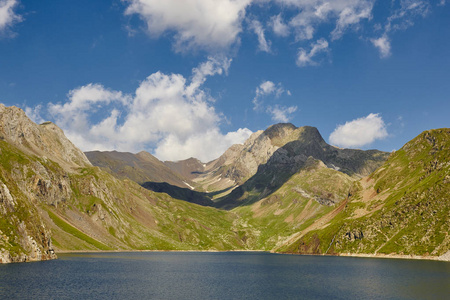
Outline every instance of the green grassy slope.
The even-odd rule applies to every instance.
[[[450,240],[448,235],[450,227],[450,129],[437,129],[424,132],[391,155],[387,162],[370,176],[371,185],[363,188],[364,181],[360,186],[359,191],[352,196],[346,208],[331,221],[327,227],[312,231],[302,237],[279,248],[279,252],[302,253],[371,253],[429,255],[438,256],[448,251],[450,247]],[[366,197],[372,190],[373,196]]]
[[[0,180],[8,188],[12,198],[20,204],[0,222],[0,229],[5,236],[2,240],[1,247],[15,256],[29,253],[27,249],[21,248],[13,241],[18,239],[18,225],[22,220],[31,226],[42,219],[42,224],[52,232],[54,250],[91,250],[150,249],[169,250],[173,249],[186,250],[221,250],[242,249],[248,246],[239,236],[239,231],[234,224],[236,218],[234,214],[173,199],[167,195],[148,191],[130,180],[120,180],[96,167],[81,168],[73,172],[66,171],[50,160],[26,154],[5,141],[0,141],[1,151]],[[3,241],[10,240],[9,244]]]
[[[250,200],[251,205],[242,205],[232,210],[241,216],[243,223],[257,232],[255,244],[258,249],[270,250],[284,241],[297,232],[305,229],[318,219],[331,211],[343,201],[346,199],[353,183],[353,179],[345,174],[326,167],[321,161],[309,158],[305,167],[295,174],[275,192],[263,199],[253,203],[252,198],[258,199],[259,195],[253,195],[249,192],[244,196]]]

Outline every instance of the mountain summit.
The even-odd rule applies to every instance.
[[[450,162],[450,128],[426,131],[394,153],[336,148],[327,144],[315,127],[296,127],[291,124],[277,124],[255,133],[242,145],[233,145],[218,159],[204,164],[194,158],[179,162],[161,162],[148,153],[94,152],[93,156],[108,172],[91,165],[84,154],[67,139],[61,130],[51,123],[33,124],[19,108],[0,106],[0,262],[14,262],[53,259],[60,250],[259,250],[296,253],[333,254],[354,253],[375,255],[384,254],[422,255],[435,258],[449,252]],[[157,179],[174,183],[150,181]]]

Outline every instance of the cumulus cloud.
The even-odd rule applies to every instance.
[[[281,84],[281,83],[276,84],[271,81],[264,81],[256,88],[255,92],[255,96],[252,102],[254,106],[253,109],[255,110],[259,110],[262,108],[263,104],[261,98],[265,96],[272,95],[273,95],[277,98],[281,96],[285,91]],[[289,91],[286,92],[290,95]]]
[[[285,123],[290,121],[292,117],[291,115],[295,112],[296,112],[298,108],[297,106],[292,106],[288,107],[276,105],[273,107],[269,106],[266,111],[272,115],[272,120],[276,122],[283,122]]]
[[[258,48],[260,51],[267,52],[271,52],[271,42],[267,40],[266,41],[264,30],[261,24],[258,20],[252,20],[250,23],[250,27],[258,37]]]
[[[330,143],[342,147],[361,147],[370,144],[376,140],[384,138],[388,136],[385,123],[380,115],[372,113],[367,116],[347,122],[343,125],[338,125],[334,131],[331,134],[329,138]]]
[[[193,70],[191,79],[187,79],[179,74],[166,74],[159,72],[152,74],[140,83],[133,96],[106,88],[99,84],[89,84],[75,89],[69,92],[65,103],[49,104],[47,108],[49,114],[58,126],[63,128],[66,134],[73,142],[84,150],[114,150],[136,152],[143,150],[153,151],[161,160],[175,160],[184,159],[192,156],[204,161],[215,159],[233,144],[242,143],[250,136],[251,131],[245,128],[222,135],[219,126],[223,118],[215,110],[211,96],[201,87],[208,76],[226,73],[230,63],[229,59],[210,58]],[[37,110],[28,108],[28,112],[33,113]]]
[[[390,42],[387,36],[385,35],[384,35],[377,39],[371,39],[371,41],[376,48],[378,48],[380,55],[381,58],[386,58],[390,56],[391,54],[391,47]]]
[[[206,162],[218,157],[228,148],[233,144],[242,143],[249,138],[252,133],[253,132],[246,128],[237,129],[239,130],[232,132],[223,135],[216,126],[212,128],[198,134],[189,135],[185,140],[180,139],[178,135],[174,134],[169,134],[160,142],[155,150],[155,155],[163,160],[173,160],[183,154],[183,157],[196,157]]]
[[[305,49],[304,48],[300,48],[298,53],[297,60],[296,62],[299,67],[312,66],[318,65],[318,63],[312,59],[314,58],[314,57],[323,52],[328,52],[328,42],[324,39],[320,39],[314,43],[311,44],[311,48],[309,52]]]
[[[0,0],[0,33],[4,32],[5,31],[13,25],[14,23],[22,21],[22,17],[14,12],[14,10],[17,6],[20,3],[16,0]]]
[[[282,20],[281,14],[278,14],[278,15],[271,17],[269,24],[271,27],[274,33],[279,36],[286,37],[290,34],[290,30],[288,25],[284,23],[283,18]]]
[[[177,51],[184,51],[188,49],[197,48],[208,50],[222,50],[228,48],[238,40],[238,35],[241,31],[242,22],[245,16],[246,7],[251,3],[251,0],[185,0],[181,1],[177,0],[126,0],[128,4],[125,14],[129,15],[138,14],[140,18],[146,22],[149,33],[153,36],[157,37],[165,32],[174,32],[174,46]]]
[[[25,112],[28,117],[34,122],[38,124],[40,124],[44,122],[45,121],[41,116],[42,105],[38,105],[32,108],[30,107],[25,107]]]

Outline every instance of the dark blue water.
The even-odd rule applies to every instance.
[[[450,263],[429,261],[310,256],[296,256],[246,252],[220,253],[147,252],[140,253],[60,254],[58,260],[23,264],[0,265],[0,299],[450,299]]]

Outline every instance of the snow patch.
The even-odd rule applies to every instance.
[[[196,189],[195,188],[188,184],[188,183],[184,181],[182,182],[192,190]]]

